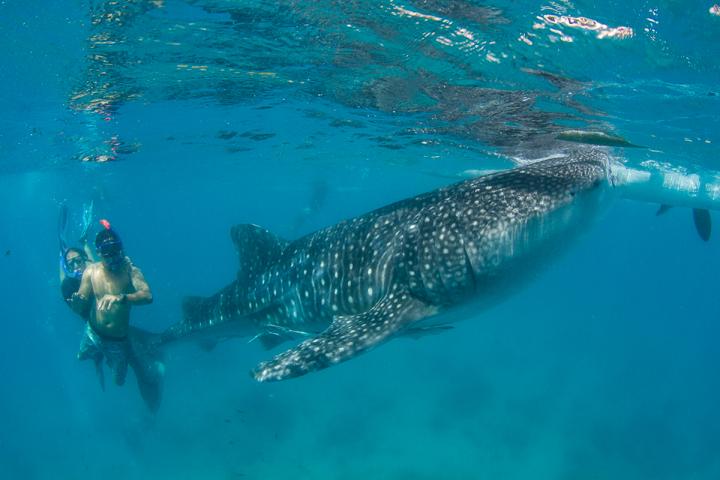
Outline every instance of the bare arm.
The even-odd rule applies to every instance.
[[[98,260],[95,256],[92,249],[91,248],[87,242],[86,240],[84,243],[83,241],[83,249],[88,258],[90,262],[97,262]]]
[[[74,293],[70,299],[70,306],[75,312],[84,318],[86,318],[89,312],[93,295],[92,283],[91,281],[92,273],[94,269],[94,265],[90,265],[84,272],[78,292]]]
[[[153,299],[150,289],[140,269],[133,265],[131,268],[131,282],[136,292],[125,295],[125,300],[129,303],[135,305],[143,305],[152,303]]]

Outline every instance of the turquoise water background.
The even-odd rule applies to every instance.
[[[157,416],[147,413],[131,377],[125,386],[100,391],[91,365],[75,359],[83,326],[58,295],[56,223],[60,202],[68,203],[76,227],[84,203],[93,200],[97,217],[108,217],[123,237],[128,254],[145,272],[156,301],[133,310],[132,323],[157,332],[179,320],[182,296],[211,294],[234,279],[238,260],[228,234],[231,224],[252,222],[290,239],[402,198],[443,186],[481,171],[511,167],[518,159],[542,156],[568,147],[556,137],[567,128],[605,132],[646,148],[614,148],[612,152],[632,166],[657,166],[710,176],[720,169],[720,17],[709,14],[710,2],[442,2],[243,2],[239,1],[25,2],[0,1],[0,45],[4,62],[0,77],[0,236],[3,334],[0,338],[0,474],[1,478],[354,479],[714,479],[720,477],[719,349],[718,238],[703,243],[694,232],[689,210],[678,208],[656,217],[657,205],[619,201],[556,263],[506,303],[461,323],[447,333],[418,340],[399,339],[344,364],[292,381],[262,385],[249,378],[249,369],[274,354],[242,339],[222,343],[210,354],[190,344],[169,349],[163,404]],[[633,37],[598,39],[595,32],[548,24],[542,15],[586,16],[609,27],[632,27]]]

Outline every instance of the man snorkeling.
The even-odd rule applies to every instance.
[[[152,302],[152,295],[141,271],[125,256],[121,240],[117,233],[111,229],[108,221],[102,221],[105,229],[99,232],[95,241],[96,249],[102,260],[88,266],[83,276],[79,291],[72,298],[71,304],[75,310],[82,314],[90,307],[89,300],[90,296],[94,296],[96,300],[95,315],[90,317],[89,327],[96,333],[105,337],[116,339],[126,337],[128,332],[130,305],[144,305]]]
[[[151,341],[146,339],[150,334],[130,326],[129,321],[131,305],[144,305],[152,303],[152,293],[141,271],[125,255],[121,239],[106,220],[100,220],[104,228],[96,235],[95,246],[101,260],[87,266],[84,270],[78,291],[70,295],[69,302],[72,309],[88,321],[78,355],[79,360],[94,359],[102,383],[102,359],[106,361],[117,385],[124,385],[129,364],[135,372],[142,397],[152,412],[159,408],[164,365],[157,358],[157,353]]]

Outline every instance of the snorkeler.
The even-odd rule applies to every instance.
[[[80,247],[69,247],[66,238],[66,234],[68,218],[68,210],[66,204],[62,203],[58,223],[58,237],[60,252],[60,283],[62,296],[65,301],[69,303],[71,297],[79,288],[83,273],[88,263],[96,261],[96,260],[87,242],[87,235],[92,220],[93,212],[93,201],[83,207],[83,221],[81,226]]]
[[[66,239],[68,216],[68,209],[66,204],[62,203],[58,223],[58,236],[60,251],[60,284],[62,297],[69,306],[72,296],[79,290],[83,274],[88,264],[97,261],[87,242],[87,236],[93,215],[93,201],[85,205],[83,209],[83,217],[81,226],[80,247],[69,247]],[[104,372],[102,364],[103,355],[99,353],[93,357],[97,376],[103,391],[105,390]],[[88,316],[84,315],[83,320],[88,321]]]
[[[78,355],[79,360],[92,359],[101,365],[104,358],[111,370],[116,385],[124,385],[129,364],[135,372],[141,394],[151,411],[156,411],[159,407],[161,396],[161,386],[164,368],[151,341],[142,338],[152,335],[129,326],[130,309],[132,305],[144,305],[152,303],[152,293],[141,271],[125,256],[121,239],[106,220],[100,220],[104,228],[96,235],[95,247],[102,260],[88,265],[83,274],[79,289],[70,298],[70,307],[88,321]]]

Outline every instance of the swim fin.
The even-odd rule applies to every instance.
[[[104,376],[103,362],[104,358],[102,354],[95,356],[94,361],[96,371],[96,375],[100,384],[100,386],[103,392],[105,391],[105,374]]]
[[[153,413],[157,412],[161,403],[165,367],[162,352],[159,348],[160,335],[151,333],[138,328],[131,327],[129,334],[131,353],[129,360],[130,365],[134,370],[139,390],[142,397],[149,410]]]
[[[83,216],[81,228],[80,243],[84,245],[87,241],[89,229],[92,223],[94,207],[94,201],[92,200],[87,204],[83,204]]]
[[[67,250],[68,246],[65,237],[65,231],[67,224],[68,216],[68,212],[67,205],[63,202],[60,206],[60,211],[58,219],[58,225],[57,229],[58,233],[58,239],[61,252],[62,254]]]

